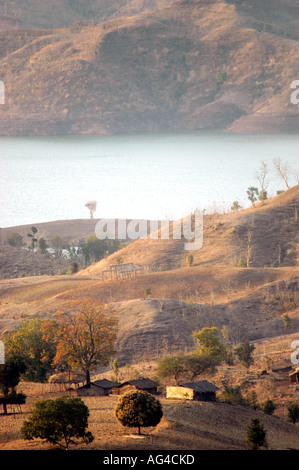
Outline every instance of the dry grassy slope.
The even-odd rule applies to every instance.
[[[14,2],[7,0],[7,6],[6,15],[4,15],[4,6],[1,6],[0,13],[0,29],[5,29],[8,27],[13,27],[21,29],[28,28],[59,28],[73,25],[74,23],[85,22],[90,23],[101,22],[108,19],[111,16],[121,16],[134,12],[134,14],[146,11],[150,11],[166,4],[172,3],[173,0],[89,0],[88,3],[83,0],[70,0],[62,2],[58,0],[54,0],[50,3],[46,2],[39,2],[37,7],[35,0],[27,0],[26,3],[22,2]]]
[[[208,265],[222,267],[237,266],[240,259],[249,260],[249,267],[260,267],[297,266],[298,262],[296,249],[299,243],[299,184],[287,191],[252,208],[237,213],[204,216],[203,247],[199,250],[192,251],[194,258],[194,266]],[[138,264],[147,272],[162,271],[186,266],[186,255],[185,244],[186,240],[183,238],[179,240],[161,240],[139,239],[103,260],[81,271],[78,275],[99,275],[111,265],[116,263],[116,258],[121,257],[124,263],[131,262]]]
[[[80,277],[46,277],[4,280],[0,284],[0,309],[1,315],[0,330],[1,334],[18,326],[24,318],[54,314],[58,309],[67,310],[71,309],[71,302],[83,298],[91,298],[111,303],[119,319],[119,330],[117,342],[118,357],[123,362],[139,361],[147,357],[155,358],[167,353],[190,350],[194,345],[191,335],[192,331],[208,326],[216,326],[220,328],[227,324],[231,339],[237,342],[244,336],[254,340],[286,334],[281,316],[287,311],[292,321],[289,334],[298,331],[299,322],[298,301],[298,277],[294,268],[258,269],[229,269],[195,268],[194,270],[184,269],[157,274],[153,273],[141,276],[134,281],[123,281],[103,282],[96,279]],[[150,287],[154,298],[145,299],[143,295],[146,287]]]
[[[153,12],[113,19],[99,25],[51,30],[34,39],[29,37],[24,46],[20,47],[22,31],[16,31],[15,48],[3,59],[0,72],[7,89],[7,102],[1,113],[1,134],[14,133],[111,133],[162,129],[233,128],[249,131],[261,118],[265,124],[260,129],[298,130],[298,108],[290,103],[290,84],[296,75],[298,58],[298,39],[295,32],[298,20],[294,13],[296,5],[295,1],[288,3],[288,8],[274,0],[268,0],[268,9],[262,8],[255,2],[249,9],[236,2],[181,0]],[[4,44],[1,55],[7,54],[7,49]],[[267,14],[274,9],[276,15]]]
[[[297,186],[258,207],[235,214],[218,216],[216,221],[209,220],[204,248],[195,254],[195,265],[190,268],[185,265],[185,253],[181,242],[154,241],[149,243],[145,240],[136,241],[110,258],[108,262],[113,262],[115,257],[121,255],[125,261],[151,266],[156,272],[146,272],[134,278],[120,281],[102,281],[100,275],[103,266],[101,262],[74,276],[38,277],[2,280],[0,284],[1,320],[1,332],[18,326],[23,318],[39,315],[52,314],[60,308],[69,308],[72,300],[90,298],[112,303],[119,316],[120,328],[118,339],[118,349],[120,358],[125,361],[140,358],[149,353],[153,356],[192,347],[191,331],[214,324],[220,328],[226,323],[232,336],[238,339],[244,335],[254,340],[285,334],[282,316],[286,311],[292,318],[290,333],[298,330],[298,268],[295,260],[298,225],[294,208],[299,195]],[[240,256],[240,247],[249,228],[254,220],[252,243],[252,265],[258,267],[237,268],[232,261]],[[277,243],[281,246],[281,267],[277,266]],[[144,295],[147,288],[151,288],[151,299],[145,299]],[[264,267],[267,263],[272,264],[276,267]]]

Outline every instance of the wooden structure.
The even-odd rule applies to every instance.
[[[155,394],[157,393],[157,390],[158,384],[152,380],[147,378],[139,378],[141,379],[131,380],[127,381],[119,385],[112,390],[111,393],[115,395],[122,395],[128,392],[139,390],[147,391],[148,393]]]
[[[103,380],[98,380],[90,383],[89,385],[85,385],[80,387],[76,390],[77,395],[80,396],[107,396],[109,395],[111,390],[119,385],[119,383],[110,381],[106,379],[101,379]]]
[[[136,276],[138,273],[142,271],[142,268],[138,266],[133,263],[126,263],[124,264],[110,265],[108,270],[106,270],[102,271],[102,280],[108,279],[112,280],[113,279],[129,279]]]
[[[299,381],[299,368],[296,369],[289,374],[290,383],[291,382],[293,382],[298,383]]]
[[[184,383],[180,385],[176,386],[166,386],[166,398],[173,399],[184,399],[206,401],[216,401],[216,392],[220,389],[204,379],[203,381],[195,382]]]

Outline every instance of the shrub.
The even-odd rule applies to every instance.
[[[247,441],[251,447],[252,450],[258,450],[259,447],[268,447],[268,445],[266,439],[266,432],[261,424],[257,418],[252,418],[249,426],[247,430]]]
[[[138,434],[140,434],[140,427],[147,427],[156,426],[160,421],[163,415],[162,407],[158,399],[146,391],[134,391],[126,394],[120,399],[115,410],[115,415],[118,421],[125,427],[138,427]]]
[[[272,400],[268,399],[267,399],[264,404],[262,408],[262,411],[266,414],[271,415],[273,414],[275,409],[276,409],[276,405],[274,404]]]
[[[78,443],[72,438],[80,439],[87,444],[93,441],[92,433],[86,431],[88,424],[89,409],[80,398],[73,398],[61,397],[55,400],[50,399],[37,402],[32,415],[27,422],[26,420],[21,429],[21,435],[24,440],[32,440],[35,438],[40,438],[52,444],[57,445],[67,450],[70,444],[74,444]]]

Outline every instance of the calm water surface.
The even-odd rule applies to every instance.
[[[63,219],[88,218],[89,214],[84,205],[88,200],[97,200],[96,218],[132,218],[161,219],[171,217],[178,218],[197,208],[209,211],[229,209],[235,199],[246,208],[250,204],[245,193],[249,186],[258,186],[256,175],[263,159],[272,167],[272,160],[277,157],[287,160],[295,170],[299,162],[299,135],[262,136],[239,135],[205,131],[173,134],[147,134],[111,136],[22,137],[0,137],[0,169],[1,179],[0,202],[0,227],[4,227]],[[275,196],[277,189],[284,189],[284,185],[273,173],[269,177],[270,181],[268,193]],[[295,178],[290,183],[295,184]]]

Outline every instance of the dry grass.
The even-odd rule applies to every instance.
[[[136,436],[137,430],[122,427],[115,418],[114,411],[119,397],[113,396],[106,397],[84,397],[84,401],[90,410],[89,429],[94,434],[94,441],[89,446],[81,445],[75,448],[81,449],[112,450],[118,449],[125,450],[133,449],[138,450],[145,449],[149,450],[176,449],[193,450],[197,449],[214,450],[243,450],[248,448],[246,441],[246,431],[252,417],[257,417],[263,424],[267,432],[270,449],[299,449],[299,428],[278,417],[270,417],[249,408],[218,402],[187,402],[160,398],[162,404],[164,416],[157,428],[142,428],[143,435],[140,439]],[[33,450],[50,449],[54,447],[39,440],[25,441],[21,438],[20,431],[24,420],[28,419],[37,400],[59,397],[63,392],[54,392],[50,390],[48,385],[34,384],[22,384],[18,388],[28,395],[26,404],[22,406],[22,413],[10,414],[6,416],[0,414],[0,450]]]

